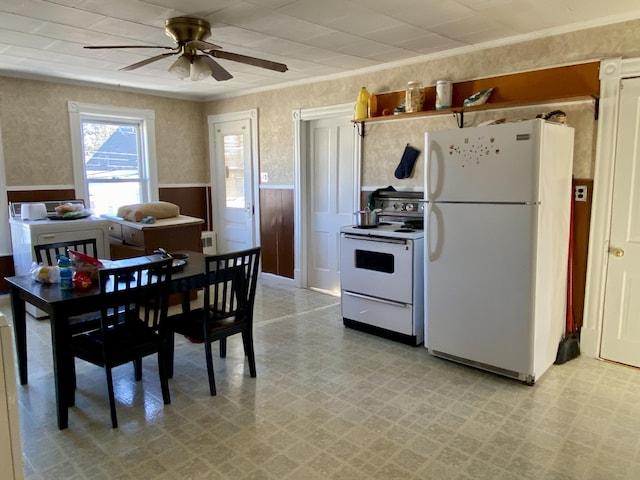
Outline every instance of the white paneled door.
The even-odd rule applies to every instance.
[[[253,186],[251,126],[249,118],[244,120],[231,121],[212,125],[213,134],[209,136],[215,140],[215,159],[211,166],[213,191],[212,196],[215,228],[217,233],[218,251],[222,253],[250,248],[254,245],[255,234],[253,230],[254,203]]]
[[[601,357],[617,362],[640,367],[640,118],[640,78],[622,80],[618,129],[616,162],[613,191],[609,257],[606,279],[606,290],[601,348]]]
[[[348,118],[329,118],[309,121],[309,150],[308,154],[309,162],[307,172],[309,224],[308,249],[308,268],[307,279],[309,287],[336,292],[340,291],[339,248],[339,231],[341,226],[353,224],[355,178],[354,177],[354,140],[353,125]]]

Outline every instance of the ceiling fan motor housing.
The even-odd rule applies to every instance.
[[[204,19],[193,17],[175,17],[165,20],[165,26],[166,34],[172,38],[176,42],[180,45],[195,40],[203,41],[211,36],[211,32],[210,23]]]

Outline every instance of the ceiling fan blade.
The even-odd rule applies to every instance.
[[[186,43],[186,46],[188,46],[196,48],[202,51],[219,49],[222,48],[222,47],[212,43],[206,41],[200,40],[193,40]]]
[[[202,55],[201,57],[207,64],[211,71],[211,76],[219,81],[224,81],[233,78],[233,76],[217,62],[214,59],[207,55]]]
[[[173,52],[171,53],[167,53],[148,58],[139,62],[129,65],[119,69],[121,71],[128,71],[133,70],[156,61],[166,57],[175,55],[180,52]]]
[[[208,53],[217,58],[225,59],[247,64],[255,66],[280,72],[286,72],[289,68],[284,64],[249,56],[218,50],[213,50],[206,53]]]
[[[135,48],[140,48],[157,49],[161,49],[176,50],[178,49],[174,47],[160,46],[151,46],[129,45],[114,45],[110,46],[84,46],[85,49],[112,49]]]

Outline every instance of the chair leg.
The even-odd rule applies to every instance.
[[[226,350],[227,344],[226,337],[222,337],[224,338],[220,338],[219,343],[220,353],[220,357],[222,358],[226,358],[226,354],[227,348]]]
[[[209,381],[210,391],[211,396],[215,396],[216,394],[215,378],[214,373],[212,357],[212,350],[211,343],[206,338],[205,343],[205,354]]]
[[[242,336],[245,353],[247,357],[249,366],[250,375],[254,379],[257,375],[256,370],[255,357],[253,343],[252,332],[248,330],[242,332]]]
[[[167,405],[171,403],[169,389],[167,372],[168,368],[168,358],[166,358],[166,348],[164,353],[162,350],[158,352],[158,365],[159,375],[163,400],[164,404]]]
[[[113,429],[118,427],[116,411],[114,390],[112,378],[112,373],[110,367],[105,365],[105,369],[107,384],[110,407],[112,426]]]
[[[139,382],[142,378],[142,358],[140,357],[134,360],[134,372],[135,380]]]

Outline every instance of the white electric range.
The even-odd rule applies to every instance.
[[[425,204],[420,201],[423,195],[418,192],[383,192],[382,198],[375,198],[375,207],[381,209],[380,224],[374,227],[345,226],[340,229],[341,235],[340,243],[341,297],[343,322],[345,326],[357,329],[413,345],[421,344],[424,338],[424,231],[420,228]]]

